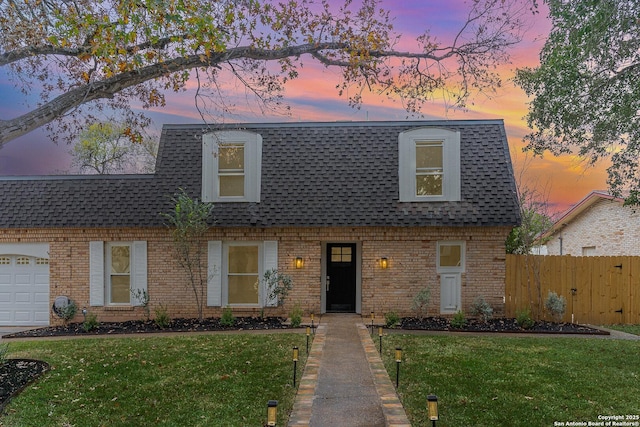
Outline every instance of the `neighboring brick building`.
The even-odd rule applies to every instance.
[[[468,307],[476,296],[483,296],[499,314],[503,311],[506,236],[520,221],[515,187],[506,136],[502,120],[337,123],[242,124],[212,128],[202,125],[167,125],[162,132],[156,174],[150,175],[27,177],[0,178],[0,315],[0,325],[56,323],[60,321],[49,309],[57,296],[69,296],[78,306],[96,314],[101,321],[140,318],[144,313],[130,290],[143,289],[149,293],[151,310],[163,303],[172,317],[194,317],[197,311],[183,271],[174,263],[171,236],[159,213],[170,211],[170,197],[183,187],[191,196],[215,203],[214,214],[207,237],[208,280],[205,316],[219,316],[223,307],[230,306],[236,315],[258,314],[267,303],[257,280],[272,267],[291,276],[295,287],[286,302],[284,314],[298,303],[307,314],[334,311],[382,314],[391,310],[408,315],[414,295],[426,285],[432,288],[431,314],[449,314]]]
[[[624,199],[616,198],[602,191],[593,191],[564,214],[543,237],[549,239],[546,244],[548,255],[599,256],[615,256],[619,255],[634,256],[640,256],[640,214],[637,207],[623,207]]]

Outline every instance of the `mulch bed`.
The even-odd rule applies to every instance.
[[[523,328],[515,319],[507,318],[498,318],[490,319],[485,322],[475,319],[467,319],[466,325],[461,328],[457,328],[451,325],[450,320],[442,317],[428,317],[423,319],[413,318],[403,318],[400,323],[399,328],[409,330],[427,330],[440,331],[463,332],[530,333],[567,334],[609,335],[609,332],[577,324],[569,323],[559,323],[544,321],[536,321],[531,328]]]
[[[276,317],[257,318],[251,317],[236,317],[233,326],[222,325],[219,318],[207,318],[202,320],[178,318],[173,320],[165,327],[161,328],[153,321],[136,320],[121,322],[102,322],[89,331],[85,331],[82,323],[71,323],[67,325],[46,327],[24,331],[2,336],[6,338],[45,337],[64,336],[80,336],[101,335],[134,334],[165,332],[225,331],[240,330],[263,330],[288,328],[283,319]]]
[[[43,361],[27,359],[6,359],[5,363],[0,366],[0,413],[3,412],[10,399],[18,394],[27,386],[37,379],[41,375],[49,369],[49,364]]]
[[[282,318],[271,317],[267,318],[239,317],[233,326],[222,325],[219,318],[210,318],[200,321],[196,319],[173,319],[167,327],[161,328],[152,321],[103,322],[89,332],[84,330],[82,323],[74,323],[63,326],[44,327],[6,335],[2,338],[52,337],[59,336],[80,336],[128,334],[137,334],[165,332],[217,331],[285,329],[289,327]],[[573,334],[591,334],[608,335],[608,332],[571,323],[536,322],[531,328],[524,329],[513,319],[491,319],[486,322],[470,319],[464,328],[453,328],[449,319],[438,317],[428,317],[423,319],[413,318],[402,318],[398,328],[408,330],[419,330],[483,332],[542,333]],[[4,409],[6,404],[28,385],[49,369],[49,365],[43,361],[24,359],[7,359],[5,364],[0,366],[0,414]]]

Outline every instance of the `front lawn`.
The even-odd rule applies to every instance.
[[[640,325],[605,325],[604,327],[611,329],[613,329],[624,332],[637,335],[640,335]]]
[[[11,402],[0,420],[2,426],[183,426],[262,426],[266,420],[267,400],[278,400],[278,420],[283,423],[292,408],[296,390],[291,386],[293,373],[292,349],[295,344],[300,348],[299,379],[305,359],[305,334],[245,334],[132,338],[103,338],[10,342],[9,358],[33,358],[47,361],[52,369]]]
[[[432,393],[438,396],[440,418],[437,427],[470,426],[551,426],[571,422],[600,422],[599,416],[632,416],[640,424],[640,365],[640,342],[631,341],[573,338],[537,338],[469,337],[402,335],[392,334],[384,337],[383,348],[384,362],[394,385],[396,370],[394,351],[397,345],[404,350],[401,364],[399,394],[412,425],[419,426],[431,425],[427,418],[426,397]]]

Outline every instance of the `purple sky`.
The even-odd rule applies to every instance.
[[[345,99],[338,97],[335,86],[340,76],[334,71],[311,65],[308,59],[300,77],[287,87],[286,100],[293,110],[290,117],[275,114],[261,115],[260,111],[252,111],[245,105],[239,105],[236,116],[226,118],[226,121],[255,122],[271,121],[368,120],[402,120],[407,117],[401,106],[372,95],[368,96],[361,110],[354,110],[348,107]],[[478,97],[466,112],[448,110],[438,101],[424,111],[426,118],[473,119],[504,118],[516,170],[525,160],[521,152],[522,138],[528,131],[523,117],[526,113],[526,96],[510,80],[517,66],[536,66],[539,52],[550,25],[542,12],[531,19],[531,26],[524,41],[513,52],[513,64],[504,67],[500,71],[505,80],[504,86],[493,99]],[[547,156],[532,162],[526,170],[525,179],[551,187],[550,201],[560,210],[577,201],[592,190],[605,188],[604,167],[585,171],[576,158],[569,156],[558,158]],[[386,0],[384,5],[391,10],[396,30],[404,35],[399,48],[409,49],[419,29],[430,28],[433,35],[446,40],[466,15],[467,7],[463,0],[452,0],[445,2],[434,0],[411,0],[401,2]],[[38,130],[15,140],[0,148],[0,175],[26,175],[62,173],[70,168],[69,145],[56,145],[49,141],[44,131]],[[177,94],[167,93],[167,107],[151,112],[156,132],[164,123],[196,123],[201,121],[193,104],[193,90]],[[8,82],[6,71],[0,68],[0,118],[11,118],[27,110],[26,98]]]

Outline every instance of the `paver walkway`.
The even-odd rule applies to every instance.
[[[289,421],[289,427],[300,427],[304,426],[317,427],[331,426],[358,427],[410,426],[406,416],[373,342],[359,315],[339,314],[330,314],[322,317],[322,324],[318,327]]]

